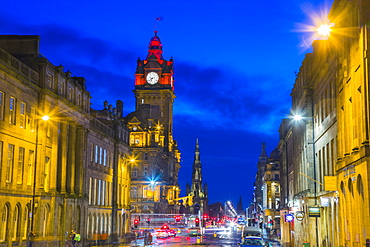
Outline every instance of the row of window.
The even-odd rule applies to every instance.
[[[19,117],[19,124],[20,128],[24,128],[24,129],[28,128],[32,131],[34,131],[35,123],[35,119],[36,111],[34,107],[30,107],[29,111],[28,112],[30,117],[28,119],[28,123],[26,122],[27,118],[27,104],[24,102],[20,102],[18,106],[17,100],[14,96],[10,96],[7,100],[6,98],[6,94],[4,92],[0,91],[0,120],[4,121],[8,121],[9,124],[16,125]],[[19,115],[18,115],[17,111],[17,107],[19,107]]]
[[[87,225],[87,234],[88,239],[95,239],[93,240],[103,239],[107,238],[111,233],[111,228],[112,214],[92,214],[94,215],[89,214],[88,216]],[[127,214],[121,215],[123,214],[119,214],[118,216],[117,214],[117,229],[114,230],[117,232],[118,236],[121,236],[124,232],[124,226],[128,219],[127,218]],[[96,236],[99,234],[101,236]]]
[[[5,177],[6,183],[14,183],[14,179],[17,184],[23,184],[25,181],[27,185],[32,185],[33,170],[35,158],[35,154],[34,150],[30,150],[26,151],[26,149],[22,147],[18,147],[17,151],[15,145],[9,144],[4,148],[4,143],[0,141],[0,167],[4,167],[3,162],[5,166]],[[48,173],[46,173],[45,179],[48,179]],[[49,158],[45,166],[48,167]]]
[[[22,212],[20,204],[17,204],[14,208],[12,215],[9,202],[1,210],[0,235],[0,242],[8,241],[8,238],[11,238],[12,241],[26,240],[28,231],[30,224],[30,216],[29,218],[30,210],[30,204],[27,204]],[[45,205],[42,209],[39,209],[43,216],[42,221],[42,231],[39,235],[45,237],[46,235],[47,227],[49,219],[50,209],[49,205]]]
[[[90,161],[95,163],[98,164],[110,167],[112,166],[113,158],[113,153],[108,150],[102,148],[97,145],[94,145],[92,142],[90,152]]]
[[[62,96],[67,96],[65,97],[69,100],[68,101],[72,102],[76,105],[83,108],[87,111],[89,106],[89,103],[87,98],[83,98],[81,94],[75,87],[71,86],[66,87],[66,83],[63,81],[59,81],[58,86],[58,94]],[[56,90],[54,86],[54,77],[52,74],[48,73],[47,78],[47,85],[49,89],[53,91]]]
[[[112,183],[110,182],[98,179],[90,178],[89,183],[89,205],[110,206],[112,205]],[[117,202],[120,206],[128,203],[123,200],[125,200],[126,190],[125,191],[126,186],[122,184],[118,184]]]
[[[112,197],[111,199],[112,183],[110,183],[110,182],[98,179],[94,179],[90,177],[89,184],[89,205],[93,205],[108,206],[112,205],[111,203]]]

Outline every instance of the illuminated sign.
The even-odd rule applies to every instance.
[[[300,221],[302,221],[304,219],[304,215],[305,215],[304,211],[297,211],[295,214],[295,218]]]
[[[320,217],[320,207],[309,207],[308,210],[308,216],[311,217]]]
[[[290,222],[294,220],[294,216],[291,214],[286,214],[285,216],[285,220],[286,222]]]

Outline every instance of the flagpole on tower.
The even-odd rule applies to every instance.
[[[157,30],[157,22],[163,20],[163,17],[156,17],[156,20],[154,26],[154,30]]]

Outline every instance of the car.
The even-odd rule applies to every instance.
[[[172,237],[176,237],[176,233],[177,234],[175,230],[171,229],[168,229],[166,230],[170,238],[172,235]]]
[[[197,236],[202,235],[202,232],[201,228],[197,227],[192,227],[188,229],[188,234],[192,236]]]
[[[260,228],[256,227],[244,227],[242,233],[242,239],[249,236],[261,237],[262,236]]]
[[[268,246],[268,243],[264,241],[261,237],[257,237],[249,236],[251,237],[245,237],[242,241],[242,242],[238,244],[241,246]]]
[[[158,239],[161,238],[168,238],[169,236],[168,232],[166,231],[168,230],[161,230],[163,229],[159,230],[156,232],[156,236]]]
[[[157,230],[157,236],[159,231],[160,233],[160,235],[165,236],[166,234],[164,232],[168,233],[167,234],[167,237],[176,237],[176,233],[177,234],[175,230],[168,228],[170,227],[166,224],[164,224],[158,232]]]

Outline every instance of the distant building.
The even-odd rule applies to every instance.
[[[135,160],[131,172],[131,198],[132,212],[139,213],[178,213],[180,209],[180,205],[176,199],[179,197],[180,189],[178,182],[178,174],[180,167],[180,154],[176,142],[173,138],[173,105],[175,96],[174,92],[173,61],[172,57],[169,61],[163,59],[162,45],[156,30],[149,43],[148,54],[145,60],[138,59],[135,77],[135,86],[134,93],[136,100],[136,110],[126,116],[126,121],[127,125],[130,130],[130,144]]]
[[[192,198],[192,204],[189,208],[189,214],[208,214],[208,189],[207,184],[203,184],[202,166],[200,156],[200,152],[198,138],[196,141],[196,145],[193,165],[192,176],[192,182],[191,186],[187,186],[187,196],[191,196],[189,197]]]
[[[278,149],[274,149],[268,158],[266,151],[266,145],[263,141],[262,148],[257,167],[258,167],[255,184],[254,196],[253,200],[248,208],[247,214],[249,218],[247,223],[250,225],[263,227],[276,234],[280,231],[280,157]]]

